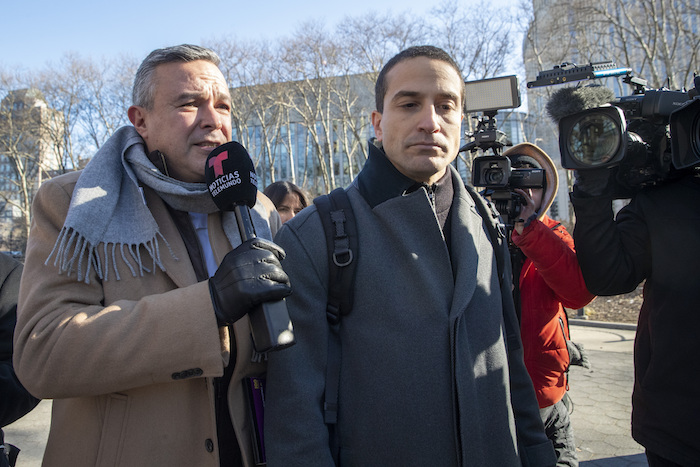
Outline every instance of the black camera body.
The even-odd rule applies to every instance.
[[[622,81],[634,87],[632,95],[615,98],[607,104],[589,108],[562,117],[559,121],[559,143],[562,168],[581,170],[616,167],[616,181],[620,188],[618,197],[628,197],[643,187],[654,185],[670,180],[683,173],[685,169],[700,165],[700,101],[697,97],[700,80],[696,77],[695,88],[689,92],[663,89],[655,90],[647,88],[645,80],[633,77],[630,69],[624,68],[607,71],[595,71],[597,63],[576,69],[592,69],[591,75],[580,79],[590,79],[625,75]],[[585,100],[586,87],[576,89]],[[532,82],[527,86],[549,85]],[[559,67],[545,73],[561,72]]]
[[[507,227],[512,227],[513,223],[519,218],[525,199],[518,193],[512,190],[516,188],[523,189],[537,188],[541,189],[545,188],[546,176],[544,169],[534,168],[512,168],[510,160],[507,156],[479,156],[474,159],[472,170],[472,186],[486,188],[486,194],[494,204],[499,213],[505,217]]]
[[[545,184],[545,170],[536,168],[512,168],[509,157],[503,156],[481,156],[474,159],[472,170],[472,184],[476,187],[483,187],[492,189],[511,190],[515,188],[527,189],[530,188],[544,188]]]

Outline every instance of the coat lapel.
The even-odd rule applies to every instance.
[[[455,287],[450,315],[454,317],[464,313],[472,298],[477,284],[477,277],[479,270],[480,252],[484,247],[482,243],[485,239],[482,220],[470,195],[466,192],[458,175],[453,172],[453,183],[455,191],[455,195],[452,207],[451,236],[451,258],[455,275]]]

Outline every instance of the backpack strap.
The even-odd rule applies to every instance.
[[[353,296],[352,289],[355,277],[355,269],[358,253],[358,233],[353,210],[346,192],[343,188],[337,188],[327,195],[323,195],[314,199],[324,229],[328,251],[329,276],[327,310],[327,319],[331,330],[329,334],[324,411],[324,421],[328,426],[337,424],[338,406],[338,395],[340,379],[341,348],[340,333],[341,317],[349,313],[353,304]]]

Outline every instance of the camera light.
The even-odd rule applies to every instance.
[[[560,149],[563,167],[571,169],[605,167],[619,162],[624,154],[626,142],[625,136],[626,126],[624,115],[621,109],[612,106],[586,110],[563,118],[560,122]]]
[[[515,75],[509,76],[465,82],[465,112],[469,113],[495,111],[508,108],[516,108],[520,106],[521,102],[517,77]]]

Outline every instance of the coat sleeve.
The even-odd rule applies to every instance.
[[[12,363],[12,342],[16,319],[16,310],[17,298],[22,267],[20,263],[6,255],[0,254],[0,319],[0,427],[10,424],[30,411],[38,404],[39,400],[35,398],[24,388],[15,375]]]
[[[101,395],[192,377],[220,376],[223,372],[222,345],[206,281],[179,288],[159,269],[135,278],[125,269],[120,280],[109,278],[114,297],[106,304],[105,293],[106,284],[93,274],[89,283],[77,281],[74,274],[60,274],[51,262],[46,263],[64,221],[69,206],[72,187],[52,179],[42,185],[34,199],[32,226],[28,241],[26,259],[20,287],[15,335],[14,364],[19,379],[33,395],[44,398],[62,398]]]
[[[563,227],[558,227],[557,232],[541,221],[535,219],[519,236],[516,230],[512,235],[513,242],[533,262],[541,276],[563,306],[575,309],[583,307],[595,297],[587,288],[575,253],[573,240]]]
[[[271,353],[268,358],[267,387],[265,414],[265,434],[267,462],[269,467],[284,466],[334,466],[329,444],[329,432],[324,422],[323,409],[329,325],[326,318],[327,278],[327,257],[324,241],[302,242],[301,238],[324,238],[320,223],[316,215],[313,220],[318,224],[318,230],[301,234],[289,225],[305,229],[310,221],[308,215],[304,220],[298,216],[291,222],[286,223],[275,238],[276,242],[285,249],[287,255],[281,264],[291,279],[292,295],[286,299],[295,334],[296,344],[281,351]],[[306,248],[317,248],[313,252]],[[313,258],[319,261],[316,265]]]
[[[634,200],[619,212],[616,219],[613,216],[612,199],[604,197],[595,197],[589,198],[577,196],[575,191],[571,198],[577,219],[573,235],[577,251],[578,260],[588,289],[596,295],[615,295],[632,292],[648,275],[651,268],[650,243],[648,230],[642,213]]]

